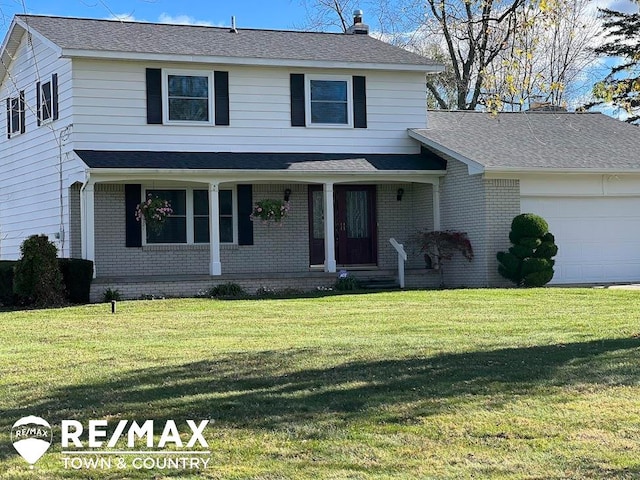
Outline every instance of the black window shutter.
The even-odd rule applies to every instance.
[[[230,125],[229,112],[229,74],[225,71],[215,71],[214,74],[215,108],[215,125]]]
[[[147,124],[162,124],[162,74],[161,69],[146,68],[146,75],[147,113]]]
[[[362,76],[353,76],[352,82],[353,90],[353,102],[354,128],[367,128],[367,117],[366,94],[366,77]]]
[[[36,95],[37,117],[37,125],[40,126],[41,124],[42,113],[41,104],[41,82],[37,82],[36,85]]]
[[[7,119],[7,139],[11,139],[11,99],[7,98],[6,104],[7,108],[7,115],[6,113]]]
[[[238,185],[237,188],[238,216],[238,245],[253,245],[253,223],[250,218],[250,216],[253,210],[252,185]]]
[[[125,184],[125,209],[126,221],[125,225],[126,237],[126,247],[142,247],[142,228],[141,223],[135,217],[136,207],[141,202],[142,186],[139,184]]]
[[[58,91],[58,78],[57,74],[53,74],[51,83],[52,111],[52,116],[53,120],[57,120],[59,118]]]
[[[291,126],[298,127],[302,127],[306,126],[305,109],[305,78],[304,74],[290,74],[290,85],[291,107]]]
[[[25,134],[26,128],[25,122],[26,118],[26,114],[25,95],[24,91],[20,91],[19,99],[20,119],[20,132]]]

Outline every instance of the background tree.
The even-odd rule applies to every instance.
[[[564,106],[576,100],[584,91],[585,85],[580,81],[587,67],[595,62],[596,54],[590,46],[593,39],[598,33],[598,25],[596,19],[592,14],[589,0],[546,0],[543,6],[530,5],[518,12],[519,16],[517,26],[513,34],[509,49],[501,53],[498,57],[487,69],[485,77],[485,88],[488,97],[494,97],[487,102],[508,110],[525,110],[531,107],[533,103],[544,102],[556,106]]]
[[[598,100],[589,104],[585,108],[591,108],[595,106],[610,105],[625,110],[628,115],[626,121],[640,126],[640,13],[625,13],[618,11],[606,9],[601,9],[601,13],[604,20],[603,24],[606,34],[607,41],[595,49],[596,54],[609,56],[616,62],[605,79],[595,85],[593,89],[593,95]],[[635,1],[640,6],[640,2]]]
[[[352,8],[364,3],[367,18],[371,18],[376,25],[374,34],[386,41],[440,61],[445,65],[445,72],[427,77],[428,106],[446,109],[474,109],[481,104],[493,111],[527,108],[532,101],[548,101],[559,106],[571,90],[571,85],[594,56],[588,45],[596,30],[595,20],[589,19],[588,0],[371,0],[367,2],[358,2],[351,0],[302,0],[309,13],[307,27],[316,28],[339,25],[343,30],[350,25]]]

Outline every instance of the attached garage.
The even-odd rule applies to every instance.
[[[482,262],[482,272],[460,269],[461,274],[472,272],[467,278],[455,279],[462,284],[481,278],[490,286],[500,286],[502,279],[497,273],[496,252],[509,249],[508,234],[514,211],[535,213],[546,219],[559,247],[552,284],[573,284],[640,283],[640,128],[599,113],[574,113],[549,105],[525,112],[505,112],[494,116],[479,112],[429,111],[427,129],[410,129],[409,135],[419,141],[424,147],[447,161],[447,173],[442,182],[442,223],[468,233],[478,251],[474,261]]]
[[[547,196],[549,197],[521,197],[521,211],[535,213],[546,219],[559,247],[553,283],[560,284],[583,283],[640,282],[640,197],[612,197],[572,198]]]

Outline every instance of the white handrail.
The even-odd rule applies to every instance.
[[[390,238],[389,240],[391,244],[395,249],[398,253],[398,276],[401,289],[405,287],[405,264],[403,263],[407,261],[407,255],[402,244],[398,243],[394,238]]]

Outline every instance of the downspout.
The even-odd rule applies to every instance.
[[[60,131],[58,140],[59,154],[59,222],[59,236],[61,257],[65,257],[64,249],[65,247],[65,236],[64,217],[63,172],[63,155],[62,148],[64,143],[69,139],[71,132],[72,124],[69,124]]]
[[[86,218],[85,191],[90,182],[90,173],[88,169],[85,172],[86,175],[85,180],[80,190],[80,206],[81,228],[81,257],[86,259],[87,245],[87,231]]]

